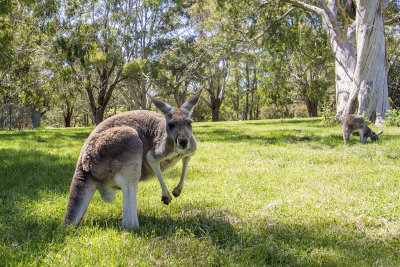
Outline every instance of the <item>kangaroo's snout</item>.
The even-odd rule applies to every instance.
[[[176,143],[177,147],[181,148],[182,149],[186,149],[188,146],[189,140],[186,138],[179,138],[178,136]]]

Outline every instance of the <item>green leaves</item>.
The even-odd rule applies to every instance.
[[[130,80],[138,79],[141,75],[146,74],[150,72],[150,66],[148,58],[143,60],[139,59],[135,59],[133,60],[125,63],[123,67],[122,77],[132,79]]]

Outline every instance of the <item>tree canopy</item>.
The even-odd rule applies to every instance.
[[[302,2],[293,0],[275,1],[204,0],[200,1],[174,0],[56,0],[32,1],[2,0],[0,6],[0,102],[38,109],[45,113],[49,124],[66,126],[98,124],[105,118],[118,112],[135,109],[152,109],[148,96],[155,95],[179,106],[191,95],[203,89],[202,98],[193,116],[198,120],[231,120],[299,116],[319,116],[326,105],[336,105],[336,116],[353,112],[365,114],[368,118],[383,121],[387,108],[398,108],[400,104],[398,76],[399,63],[400,1],[374,1],[380,9],[374,9],[362,1],[340,0]],[[369,11],[375,22],[381,20],[381,26],[361,28],[368,24],[367,13],[356,12],[361,9]],[[375,55],[375,65],[364,54]],[[366,31],[377,36],[370,40],[368,35],[361,35]]]

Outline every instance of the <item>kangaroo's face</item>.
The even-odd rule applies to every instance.
[[[194,106],[195,106],[199,99],[201,91],[193,96],[179,108],[175,109],[168,104],[156,98],[152,98],[153,103],[164,113],[167,122],[166,128],[168,135],[174,142],[175,147],[179,149],[186,149],[190,147],[190,139],[192,135],[192,129],[190,115]]]
[[[383,133],[383,131],[377,132],[379,133],[373,133],[375,132],[371,131],[371,136],[370,134],[371,141],[378,141],[379,137],[379,135]]]
[[[174,140],[174,145],[179,149],[186,149],[190,147],[190,139],[192,135],[192,128],[191,124],[192,120],[188,116],[187,112],[181,109],[175,109],[166,117],[167,121],[167,131],[170,138]]]

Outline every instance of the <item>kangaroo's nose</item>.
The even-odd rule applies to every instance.
[[[188,139],[182,138],[184,139],[178,139],[178,147],[179,145],[182,149],[186,149],[188,145]]]

